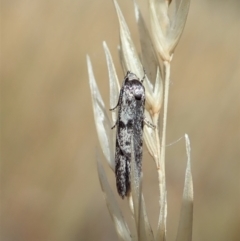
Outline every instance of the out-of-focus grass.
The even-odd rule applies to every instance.
[[[1,220],[2,240],[18,240],[22,241],[43,240],[111,240],[117,237],[105,206],[97,178],[95,158],[96,148],[98,142],[94,126],[85,59],[86,52],[90,54],[101,90],[106,101],[108,100],[107,73],[101,42],[106,39],[113,53],[118,41],[118,25],[112,1],[71,1],[63,0],[15,1],[2,1],[1,16],[2,25],[1,60],[2,133],[1,138],[2,149],[1,188]],[[240,6],[238,1],[200,1],[192,1],[185,30],[175,54],[172,70],[169,110],[168,143],[171,143],[187,132],[191,138],[193,175],[195,195],[193,240],[240,240],[239,226],[240,216],[239,204],[240,200],[239,180],[240,172],[240,101],[239,97],[240,81],[240,19],[238,10]],[[169,204],[168,213],[168,236],[170,240],[174,237],[177,227],[186,158],[183,143],[179,142],[167,148],[167,179]],[[157,203],[155,197],[157,191],[154,164],[146,152],[144,158],[144,190],[148,197],[147,202],[149,215],[154,221],[157,217]],[[133,9],[129,1],[120,4],[134,34]],[[117,64],[117,49],[114,57]]]

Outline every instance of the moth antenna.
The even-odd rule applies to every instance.
[[[143,69],[144,75],[141,81],[143,84],[144,79],[145,81],[146,76],[146,72],[144,68]]]

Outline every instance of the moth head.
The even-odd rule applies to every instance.
[[[126,77],[124,78],[128,78],[129,81],[135,80],[139,80],[139,79],[135,74],[130,71],[128,71]]]

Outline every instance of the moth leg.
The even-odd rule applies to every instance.
[[[113,108],[110,109],[110,111],[111,111],[115,110],[119,105],[120,107],[120,103],[122,98],[123,92],[122,94],[123,90],[121,90],[120,93],[118,100],[118,101],[117,105]]]
[[[117,104],[114,108],[108,109],[111,111],[115,110],[119,105],[119,100]]]
[[[120,97],[117,104],[114,108],[108,109],[111,111],[115,110],[119,105],[119,103]],[[110,128],[113,129],[118,125],[118,119],[115,124]]]
[[[144,123],[149,127],[153,129],[154,129],[157,127],[153,124],[149,121],[149,119],[148,121],[146,117],[144,117]]]
[[[118,125],[118,119],[115,124],[110,128],[113,129]]]

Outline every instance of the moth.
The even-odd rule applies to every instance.
[[[117,105],[113,108],[109,110],[114,111],[118,106],[118,117],[116,122],[112,129],[117,127],[116,136],[115,166],[116,183],[118,194],[123,198],[128,195],[131,189],[130,180],[131,167],[130,163],[131,159],[131,140],[133,140],[133,146],[135,155],[135,159],[139,177],[142,169],[142,157],[143,135],[143,130],[145,118],[144,116],[145,104],[145,89],[142,83],[145,77],[141,80],[132,72],[128,71],[125,77],[121,88],[119,97]],[[154,127],[151,123],[150,126]]]

